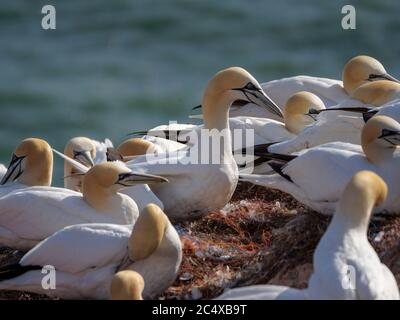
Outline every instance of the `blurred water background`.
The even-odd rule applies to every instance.
[[[1,0],[0,7],[0,162],[8,163],[10,154],[21,139],[31,136],[42,137],[59,149],[63,149],[65,142],[73,136],[84,135],[98,139],[111,138],[116,144],[122,141],[129,132],[148,128],[172,120],[187,122],[187,115],[192,107],[200,104],[203,89],[207,81],[216,71],[229,66],[237,65],[247,68],[260,82],[300,74],[340,78],[343,65],[352,55],[367,54],[377,57],[393,75],[400,77],[398,58],[400,50],[400,0],[329,1],[311,0],[296,1],[230,0],[219,1],[209,0],[116,0],[78,1]],[[57,12],[57,30],[45,32],[41,27],[41,7],[46,4],[55,5]],[[354,5],[357,11],[357,30],[346,31],[341,28],[341,7],[346,4]],[[56,185],[62,184],[62,162],[57,158],[54,180]]]

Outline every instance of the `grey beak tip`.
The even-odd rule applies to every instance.
[[[399,80],[391,75],[390,74],[386,74],[385,76],[388,80],[393,81],[399,83],[400,83],[400,80]]]

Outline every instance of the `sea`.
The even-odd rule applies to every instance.
[[[400,0],[329,1],[313,0],[288,1],[240,0],[85,0],[0,0],[0,163],[7,164],[16,145],[25,137],[42,137],[54,147],[62,150],[69,139],[75,136],[86,136],[100,140],[110,138],[116,145],[128,137],[131,132],[150,128],[169,121],[192,122],[188,117],[193,107],[199,105],[206,83],[217,71],[230,66],[241,66],[249,71],[261,82],[302,74],[340,79],[343,66],[350,57],[361,54],[367,54],[378,58],[390,73],[400,78],[400,67],[398,60],[400,49]],[[56,11],[56,29],[42,29],[42,8],[46,5],[53,5]],[[355,8],[355,29],[342,29],[343,6],[350,4]],[[63,184],[62,161],[55,157],[54,185]]]

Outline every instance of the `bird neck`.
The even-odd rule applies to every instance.
[[[367,82],[358,87],[352,94],[352,98],[356,99],[366,104],[370,104],[376,106],[381,106],[387,102],[393,99],[394,95],[400,93],[400,85],[394,82],[386,80],[379,80],[372,82]]]
[[[92,207],[97,210],[107,212],[114,211],[117,207],[118,209],[121,207],[122,201],[121,195],[109,188],[105,188],[93,183],[90,183],[86,177],[83,180],[82,189],[83,197],[86,202]]]
[[[356,196],[351,192],[347,192],[338,203],[337,209],[332,220],[330,227],[335,228],[335,231],[344,234],[350,232],[366,235],[368,228],[371,213],[375,204],[374,196],[366,192],[359,194]]]
[[[215,163],[216,161],[220,161],[220,163],[226,163],[231,161],[232,155],[232,150],[231,135],[229,123],[229,109],[232,103],[232,98],[227,93],[219,94],[211,93],[206,91],[203,100],[202,109],[203,107],[204,131],[201,129],[199,140],[201,148],[210,146],[207,150],[212,150],[210,155],[212,158],[210,163]],[[202,152],[202,157],[208,153]],[[219,160],[215,159],[218,154]]]
[[[396,150],[396,148],[385,148],[375,142],[370,143],[362,146],[364,152],[369,161],[371,162],[378,165],[383,163],[387,161],[389,159],[393,158],[393,155]]]
[[[70,189],[79,192],[81,192],[82,181],[83,179],[83,175],[67,162],[65,162],[64,165],[64,188]]]
[[[80,173],[80,171],[75,169],[75,168],[66,161],[65,160],[64,167],[64,177],[68,177],[74,174]]]
[[[302,118],[302,116],[289,116],[285,118],[285,126],[287,130],[294,134],[297,134],[303,130],[307,125],[308,124],[305,124]]]
[[[218,94],[206,91],[203,100],[202,104],[203,114],[204,128],[209,130],[216,129],[220,131],[225,129],[229,129],[229,109],[233,101],[231,97],[226,93]]]

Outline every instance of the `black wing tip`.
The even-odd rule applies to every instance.
[[[293,183],[293,181],[290,176],[289,176],[284,173],[283,172],[283,168],[285,165],[285,164],[280,162],[274,161],[267,162],[273,170],[288,181]]]
[[[297,158],[299,156],[295,155],[291,155],[274,153],[264,152],[255,152],[254,155],[262,158],[286,163],[291,161]]]
[[[40,270],[43,268],[40,266],[23,266],[18,263],[12,263],[14,264],[10,264],[0,267],[0,281],[2,281],[14,278],[19,276],[29,271],[36,270]]]
[[[370,111],[362,113],[363,119],[366,124],[372,117],[376,115],[378,111],[377,110],[374,110]]]
[[[254,153],[260,153],[260,152],[264,153],[268,152],[268,148],[273,145],[279,143],[278,140],[277,142],[273,142],[269,143],[254,145],[256,146],[243,148],[242,147],[241,152],[243,154],[247,154],[251,149]]]

